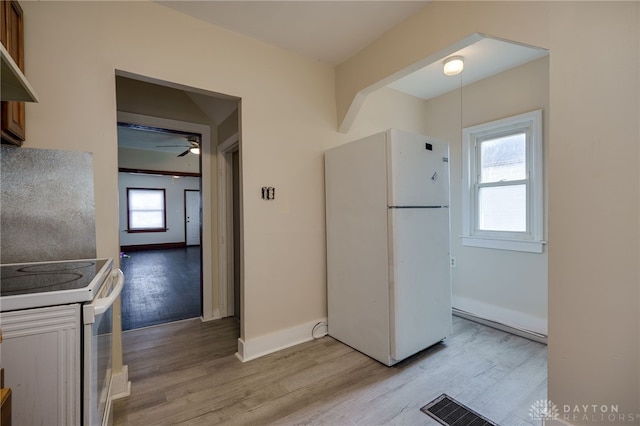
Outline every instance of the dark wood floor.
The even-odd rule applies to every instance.
[[[198,319],[125,332],[123,336],[124,357],[132,384],[131,396],[114,402],[114,425],[368,425],[438,425],[436,421],[421,412],[420,408],[443,393],[503,426],[538,425],[529,415],[531,404],[546,397],[546,345],[529,340],[459,318],[454,317],[454,333],[449,339],[391,368],[385,366],[327,336],[243,364],[235,356],[239,324],[231,318],[203,323]]]
[[[201,313],[200,266],[200,246],[190,246],[185,248],[125,252],[128,257],[121,258],[121,268],[125,277],[125,286],[122,293],[122,323],[123,331],[191,318],[199,317]]]

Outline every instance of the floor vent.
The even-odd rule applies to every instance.
[[[443,425],[450,426],[499,426],[482,416],[445,394],[443,394],[420,409],[421,411],[428,415]]]

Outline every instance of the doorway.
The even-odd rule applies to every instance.
[[[240,260],[241,256],[240,245],[240,173],[239,150],[237,147],[232,153],[232,217],[233,237],[232,241],[233,247],[233,282],[232,286],[233,300],[233,316],[239,320],[240,316]]]
[[[214,223],[214,209],[218,210],[219,196],[215,190],[217,170],[216,153],[220,140],[226,140],[229,134],[236,134],[236,144],[240,125],[239,114],[240,98],[207,91],[117,70],[116,75],[116,96],[119,122],[126,122],[169,129],[201,135],[200,145],[201,155],[184,154],[183,159],[200,159],[201,185],[198,189],[200,193],[199,218],[200,228],[199,234],[201,251],[200,265],[201,269],[201,320],[206,321],[233,315],[226,312],[226,299],[219,298],[221,285],[219,279],[220,262],[214,255],[214,244],[219,245],[220,218]],[[186,222],[180,226],[185,236],[185,244],[195,243],[195,232],[186,240],[188,231]],[[178,206],[189,218],[191,224],[192,213],[186,213],[186,207]],[[184,194],[182,200],[194,196]],[[119,163],[126,160],[119,157]],[[241,287],[235,293],[240,295]]]
[[[242,192],[241,155],[238,132],[229,137],[218,146],[217,155],[218,179],[218,226],[220,235],[219,244],[219,296],[221,303],[222,316],[235,316],[242,324],[242,258]]]
[[[201,208],[200,191],[196,190],[186,189],[184,191],[184,205],[185,209],[184,213],[185,221],[185,241],[187,246],[199,246],[201,242],[200,234],[201,230]]]
[[[122,315],[123,331],[202,316],[202,305],[201,206],[201,180],[200,149],[202,138],[201,133],[179,129],[180,126],[164,127],[146,125],[136,121],[118,121],[120,221],[124,228],[120,236],[121,256],[120,266],[125,274],[125,286],[122,299]]]

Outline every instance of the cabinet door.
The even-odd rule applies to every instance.
[[[5,373],[5,386],[12,388],[12,421],[18,425],[76,425],[80,423],[80,304],[67,305],[0,313],[3,335],[1,365]]]
[[[2,1],[1,5],[2,13],[2,30],[1,41],[22,72],[24,73],[23,25],[22,9],[17,1],[12,0],[10,1]],[[11,101],[3,101],[1,104],[1,130],[2,142],[7,142],[20,146],[25,139],[25,129],[26,125],[25,112],[25,106],[24,102]]]
[[[7,16],[6,12],[7,8],[6,5],[7,1],[2,1],[0,5],[0,22],[2,26],[0,33],[0,41],[4,47],[8,49],[8,42],[7,44],[8,33]]]

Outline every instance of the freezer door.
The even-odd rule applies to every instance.
[[[391,357],[398,361],[408,357],[448,337],[452,328],[450,271],[449,262],[449,208],[404,208],[402,209],[389,209],[389,228],[391,236],[390,273],[390,315]]]
[[[388,206],[420,206],[449,205],[449,165],[448,160],[449,152],[448,143],[428,137],[409,133],[394,129],[389,129],[387,133]]]

